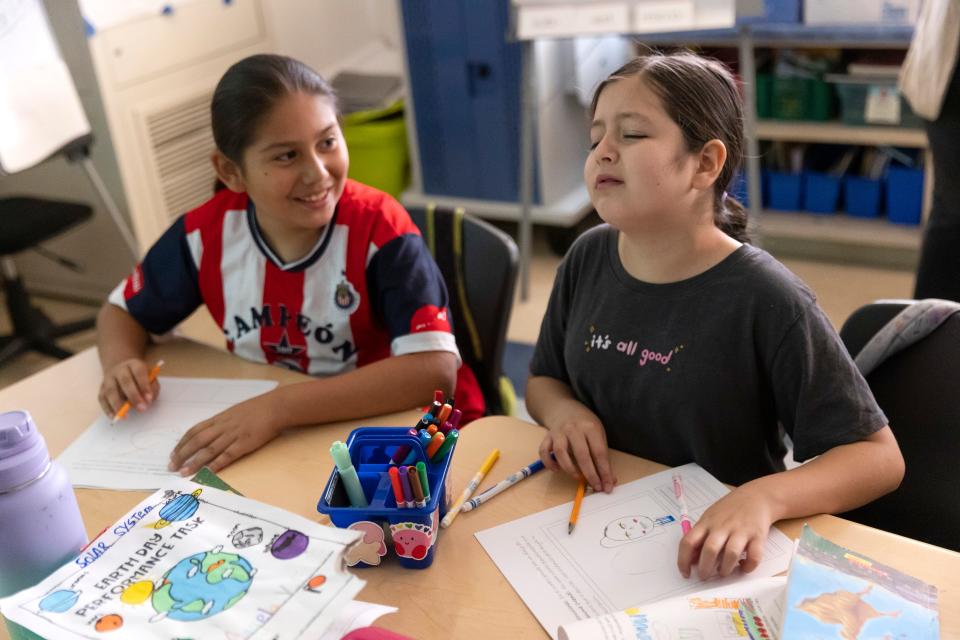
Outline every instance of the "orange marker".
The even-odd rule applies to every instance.
[[[449,404],[444,404],[441,408],[439,415],[437,417],[437,422],[441,425],[446,422],[452,411],[453,407]]]
[[[113,424],[125,418],[131,408],[131,404],[127,400],[116,413],[113,418],[111,424]],[[164,361],[160,359],[148,373],[148,379],[151,384],[155,381],[164,362]]]
[[[438,432],[433,435],[433,436],[427,448],[426,453],[427,458],[430,459],[434,454],[441,446],[445,439],[444,433]]]

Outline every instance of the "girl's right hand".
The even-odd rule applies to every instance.
[[[550,427],[539,448],[539,455],[545,467],[554,471],[561,470],[576,478],[583,476],[594,490],[610,493],[617,482],[609,463],[606,435],[603,426],[599,421],[585,417],[573,417],[554,427]]]
[[[104,378],[99,391],[98,398],[100,404],[106,414],[112,418],[125,402],[129,401],[132,407],[139,411],[145,411],[158,395],[160,389],[159,382],[155,381],[151,383],[149,379],[149,370],[147,364],[139,358],[130,358],[119,363],[104,372]]]

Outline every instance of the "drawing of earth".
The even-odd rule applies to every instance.
[[[161,585],[152,595],[151,604],[158,613],[151,621],[156,621],[165,617],[180,621],[194,621],[208,618],[230,608],[243,598],[249,589],[256,571],[246,559],[234,553],[221,552],[222,547],[217,547],[213,551],[201,552],[183,559],[165,574]]]

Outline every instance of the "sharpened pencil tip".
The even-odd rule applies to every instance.
[[[568,535],[572,534],[575,525],[573,523],[569,523],[568,526]]]

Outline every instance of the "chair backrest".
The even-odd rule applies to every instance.
[[[458,209],[430,207],[410,210],[411,217],[420,230],[445,279],[450,297],[450,306],[456,340],[464,361],[472,368],[482,390],[489,414],[505,413],[508,403],[501,391],[501,382],[506,335],[513,303],[518,271],[518,249],[512,238],[495,227]]]
[[[960,314],[954,314],[928,335],[885,360],[867,376],[867,380],[897,439],[906,463],[904,482],[897,490],[865,506],[842,515],[854,521],[960,552],[960,475],[957,471],[960,460]],[[852,355],[856,356],[870,337],[909,303],[895,302],[870,304],[856,311],[843,325],[840,334]]]

